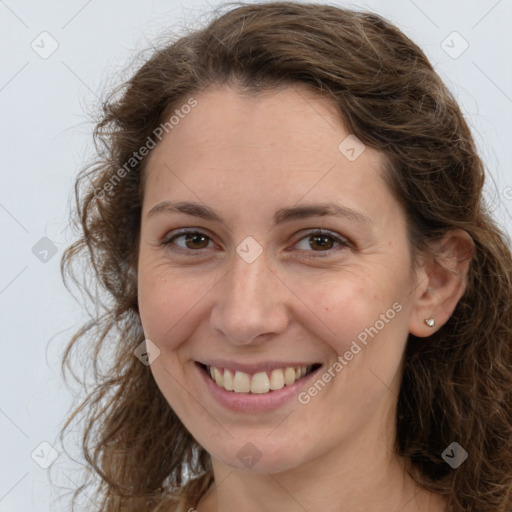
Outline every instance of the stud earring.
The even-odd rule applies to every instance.
[[[434,318],[429,318],[424,320],[425,324],[430,327],[434,327],[435,326],[435,322]]]

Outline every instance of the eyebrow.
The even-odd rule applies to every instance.
[[[274,226],[288,222],[316,216],[334,216],[347,218],[360,223],[371,224],[372,220],[362,213],[345,206],[334,203],[320,203],[283,208],[277,211],[274,216],[273,221]],[[159,213],[181,213],[207,220],[225,224],[224,220],[214,210],[207,206],[198,203],[181,201],[181,202],[164,201],[154,206],[148,213],[146,217],[151,217]]]

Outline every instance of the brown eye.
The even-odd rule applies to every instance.
[[[313,235],[309,237],[310,241],[309,243],[311,248],[314,249],[318,248],[321,250],[327,249],[327,250],[332,248],[334,244],[333,238],[328,235]]]
[[[185,242],[188,248],[195,249],[202,249],[208,247],[209,238],[201,234],[197,233],[198,234],[189,234],[185,235]]]
[[[334,250],[344,247],[350,247],[350,243],[345,239],[331,233],[317,230],[308,234],[299,241],[296,246],[301,252],[326,253],[327,256]],[[181,231],[161,242],[165,246],[175,246],[177,250],[192,251],[199,251],[207,248],[212,241],[210,237],[204,233],[199,231]],[[178,244],[177,240],[181,240]]]
[[[182,249],[198,250],[207,248],[210,241],[211,241],[209,237],[203,233],[199,232],[192,232],[184,231],[186,232],[181,232],[162,242],[163,245],[175,245]],[[184,241],[180,243],[175,242],[180,239],[183,239]]]
[[[319,230],[311,232],[301,239],[296,245],[298,249],[305,252],[322,253],[328,253],[341,247],[350,247],[350,243],[345,239],[338,236],[332,233]]]

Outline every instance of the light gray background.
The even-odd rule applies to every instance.
[[[220,3],[201,1],[82,0],[54,1],[0,0],[0,74],[1,150],[0,223],[2,238],[0,289],[1,324],[3,329],[0,363],[0,512],[54,511],[69,510],[66,500],[51,504],[62,492],[49,485],[49,470],[54,481],[73,491],[78,481],[77,465],[63,454],[56,439],[71,402],[71,393],[62,381],[59,368],[63,347],[86,316],[62,285],[58,263],[63,250],[75,236],[67,226],[74,176],[92,154],[91,133],[93,127],[86,115],[96,104],[105,86],[115,82],[137,53],[169,29],[178,31],[208,17],[208,12]],[[512,143],[510,121],[512,110],[512,35],[512,0],[408,0],[330,3],[373,10],[387,17],[420,44],[456,96],[466,114],[489,172],[486,193],[502,226],[512,235]],[[56,254],[43,263],[31,250],[45,236],[55,245]],[[48,447],[38,445],[45,440],[60,454],[48,471],[32,460],[48,460]],[[39,35],[46,30],[58,44],[56,52],[44,59],[31,47],[32,43],[40,53],[51,49],[52,39]],[[464,39],[470,47],[457,58],[452,58],[463,49]]]

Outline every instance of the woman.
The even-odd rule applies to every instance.
[[[92,474],[100,475],[97,496],[102,511],[171,511],[227,512],[233,510],[300,511],[510,511],[512,504],[511,406],[512,261],[509,241],[490,216],[482,197],[484,170],[462,112],[420,49],[396,28],[376,15],[320,5],[281,2],[237,7],[157,52],[111,97],[95,130],[100,159],[77,180],[77,205],[83,236],[63,255],[63,271],[73,272],[72,263],[85,254],[110,301],[104,316],[77,332],[63,358],[66,366],[79,339],[93,346],[96,367],[102,346],[112,350],[110,366],[97,375],[97,385],[64,428],[81,409],[88,414],[83,446]]]

